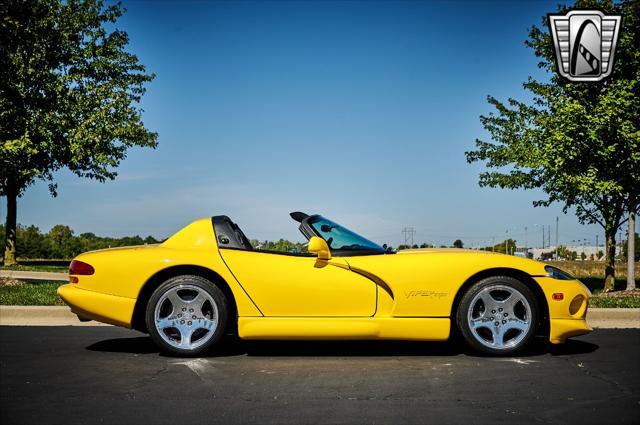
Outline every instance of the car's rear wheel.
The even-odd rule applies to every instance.
[[[496,355],[505,355],[514,353],[525,347],[535,335],[539,312],[538,303],[531,289],[518,280],[507,276],[494,276],[479,281],[468,290],[461,299],[457,313],[457,322],[459,330],[468,344],[473,348],[484,353]]]
[[[197,356],[206,352],[214,346],[224,334],[227,324],[227,300],[222,291],[209,281],[199,276],[175,276],[161,284],[152,294],[147,305],[146,314],[146,323],[151,337],[163,352],[173,355],[182,356]]]

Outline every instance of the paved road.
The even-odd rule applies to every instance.
[[[613,423],[640,423],[640,330],[600,330],[550,351],[544,344],[538,344],[526,355],[516,358],[488,358],[475,356],[455,344],[384,342],[277,342],[248,343],[229,341],[224,352],[201,359],[178,359],[160,356],[148,337],[138,333],[111,327],[17,327],[1,326],[0,331],[0,420],[1,424],[58,423],[144,423],[167,424],[210,423],[484,423],[502,424],[523,423],[571,423],[590,424]]]

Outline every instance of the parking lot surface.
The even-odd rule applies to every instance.
[[[520,357],[492,358],[477,356],[456,343],[369,342],[244,342],[228,339],[222,351],[205,358],[181,359],[161,356],[147,335],[112,327],[23,327],[1,326],[0,331],[0,420],[1,424],[84,423],[154,424],[233,423],[546,423],[617,424],[640,423],[640,330],[600,330],[558,347],[550,347],[541,342]]]

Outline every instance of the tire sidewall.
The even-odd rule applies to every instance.
[[[462,298],[459,304],[456,317],[459,332],[471,348],[484,354],[497,355],[509,355],[521,350],[532,340],[536,333],[539,319],[539,304],[533,291],[526,285],[517,279],[507,276],[493,276],[481,280],[469,288]],[[471,331],[467,318],[469,309],[473,298],[481,291],[487,287],[494,285],[502,285],[510,287],[521,293],[529,304],[531,312],[531,325],[525,336],[518,344],[513,347],[502,349],[495,349],[484,345],[478,341]]]
[[[188,357],[198,356],[210,350],[223,336],[227,327],[228,319],[228,314],[227,301],[223,292],[210,281],[202,277],[194,275],[182,275],[171,278],[160,284],[152,294],[147,304],[145,315],[146,323],[149,334],[154,342],[164,353],[175,356]],[[218,323],[215,331],[211,339],[201,346],[192,350],[185,350],[172,346],[165,341],[159,333],[155,325],[155,309],[157,304],[161,298],[166,292],[174,287],[187,284],[195,286],[207,292],[213,299],[218,310]]]

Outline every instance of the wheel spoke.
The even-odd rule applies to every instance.
[[[512,329],[516,329],[521,331],[524,332],[528,329],[529,325],[529,323],[520,319],[516,318],[512,318],[508,319],[506,324],[502,325],[505,331]]]
[[[517,295],[513,293],[511,293],[511,295],[505,300],[501,302],[502,306],[502,308],[510,314],[514,314],[514,309],[517,304],[521,301],[521,298]]]
[[[493,311],[496,307],[496,301],[491,295],[489,291],[484,291],[486,292],[481,293],[480,298],[483,302],[485,309],[485,315],[490,314],[492,309]]]
[[[199,316],[203,316],[202,309],[202,308],[207,299],[203,294],[199,292],[196,297],[193,298],[193,299],[186,302],[188,308],[192,308],[195,310],[195,314]]]
[[[156,321],[156,325],[158,329],[163,330],[169,328],[175,327],[176,320],[171,318],[172,317],[169,317],[157,320]]]
[[[184,301],[179,295],[176,290],[171,290],[167,295],[168,300],[170,301],[173,307],[174,312],[175,312],[184,305]]]
[[[488,320],[488,318],[481,318],[483,317],[471,320],[471,326],[475,329],[481,328],[483,327],[490,328],[492,324],[492,321]]]
[[[217,322],[216,320],[212,320],[205,318],[201,319],[198,319],[194,324],[197,330],[198,329],[206,329],[212,331],[213,329],[214,331],[217,326]]]
[[[178,328],[181,337],[178,347],[187,349],[191,348],[191,339],[193,332],[195,329],[192,327],[183,325]]]
[[[504,344],[504,335],[505,329],[501,326],[495,326],[495,325],[491,327],[491,330],[493,338],[493,344],[498,347],[502,347]]]

